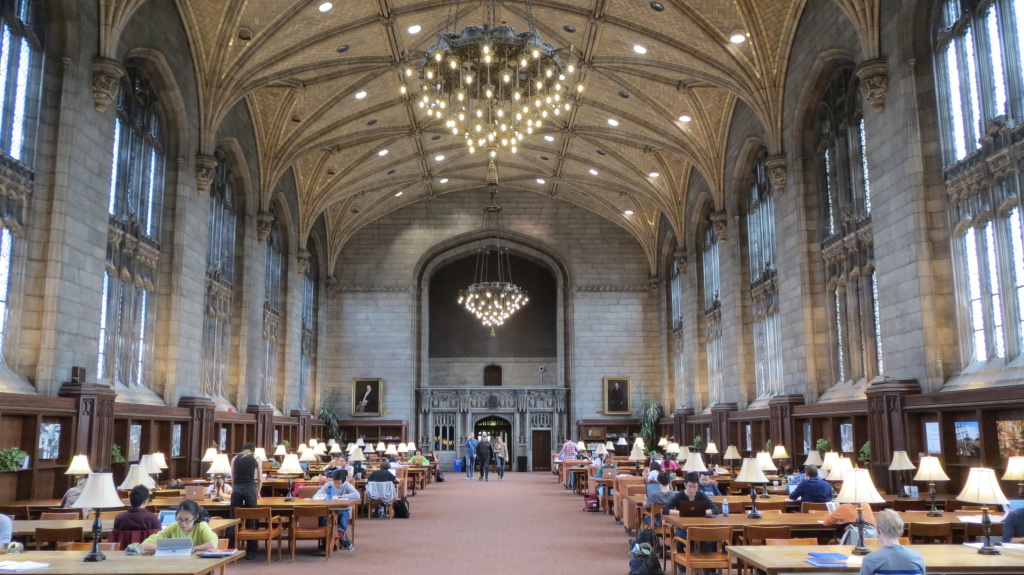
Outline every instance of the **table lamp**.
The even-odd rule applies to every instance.
[[[625,446],[629,445],[625,437],[619,437],[618,441],[617,441],[616,445],[621,446]]]
[[[863,517],[862,508],[863,504],[876,503],[884,503],[885,499],[879,494],[872,481],[868,469],[850,469],[844,471],[843,487],[835,501],[841,503],[850,503],[856,506],[857,514],[858,543],[851,553],[855,555],[866,555],[871,552],[864,544],[863,527],[865,523]]]
[[[804,463],[804,466],[810,465],[814,465],[821,468],[823,462],[821,456],[817,450],[812,450],[807,453],[807,457]]]
[[[680,462],[684,462],[692,455],[688,447],[681,445],[679,453],[676,458],[677,462],[682,461]]]
[[[735,481],[742,482],[750,484],[750,494],[752,505],[751,509],[747,516],[749,519],[761,519],[761,515],[756,508],[756,498],[757,500],[756,487],[757,484],[767,484],[768,480],[761,469],[759,462],[756,458],[745,458],[742,463],[741,470]]]
[[[1005,481],[1018,481],[1018,490],[1017,499],[1024,499],[1024,456],[1013,456],[1008,459],[1006,470],[1002,478]]]
[[[965,485],[962,491],[956,498],[961,501],[982,504],[982,522],[985,539],[985,544],[978,550],[979,554],[988,555],[999,555],[1000,551],[991,545],[991,520],[988,511],[990,505],[1006,505],[1010,504],[1000,488],[994,469],[972,467]]]
[[[331,446],[329,450],[329,454],[332,456],[342,453],[342,450],[339,443],[335,442]]]
[[[354,467],[355,474],[359,476],[362,469],[362,462],[366,461],[366,458],[362,449],[359,449],[357,445],[356,447],[351,453],[349,457],[349,461],[353,463]]]
[[[318,456],[323,456],[328,454],[328,448],[326,444],[321,442],[316,445],[313,449],[314,454]]]
[[[151,454],[143,455],[140,461],[140,467],[144,468],[146,473],[154,477],[154,483],[157,483],[157,477],[162,471],[159,467]]]
[[[667,447],[668,443],[669,445],[669,441],[666,437],[661,437],[657,445],[661,448]]]
[[[938,511],[935,504],[936,497],[935,486],[935,481],[949,481],[949,477],[945,473],[938,458],[933,456],[925,456],[920,459],[918,471],[913,480],[916,481],[924,481],[928,482],[931,502],[931,509],[928,514],[929,517],[939,517],[943,516],[942,512]]]
[[[892,460],[888,470],[896,473],[899,483],[899,497],[910,497],[905,488],[904,476],[903,471],[916,469],[908,456],[906,451],[893,451]]]
[[[113,473],[94,473],[89,475],[81,494],[71,507],[81,509],[95,509],[95,518],[92,526],[93,546],[92,550],[83,558],[83,562],[96,562],[106,560],[105,556],[98,547],[102,536],[102,524],[100,518],[100,509],[116,509],[123,508],[124,504],[120,498],[114,485]]]
[[[418,448],[416,443],[413,441],[408,441],[407,443],[407,447],[410,453],[414,453]]]
[[[785,447],[781,444],[775,446],[772,454],[771,459],[779,461],[779,466],[781,471],[781,475],[786,475],[785,471],[787,467],[783,464],[783,460],[789,459],[789,455]]]
[[[587,451],[587,448],[582,439],[576,443],[576,447],[579,454],[581,454]]]
[[[308,446],[311,448],[315,448],[318,444],[318,440],[314,438],[310,438],[308,442]]]
[[[139,464],[133,464],[129,466],[129,471],[124,481],[118,488],[122,490],[129,490],[133,488],[137,485],[142,485],[150,489],[156,489],[156,484],[153,480]]]
[[[848,471],[852,470],[853,466],[851,461],[849,458],[840,456],[835,458],[832,463],[827,480],[833,484],[833,499],[838,496],[838,489],[836,488],[836,484],[845,480]]]
[[[595,453],[600,456],[601,455],[607,455],[608,451],[604,443],[598,443],[596,447]]]
[[[226,454],[218,454],[212,463],[206,474],[212,475],[214,479],[219,479],[223,480],[226,476],[232,472],[231,465]],[[215,480],[216,490],[215,495],[212,501],[217,502],[222,502],[221,491],[221,484],[217,484]]]
[[[673,458],[678,455],[680,447],[677,442],[671,442],[665,447],[665,451],[666,455],[671,456],[666,458]]]
[[[151,458],[155,463],[158,468],[162,471],[169,468],[165,458],[164,454],[161,452],[155,452],[151,454]]]
[[[644,441],[642,437],[638,436],[637,436],[634,441],[634,445],[639,445],[641,449],[646,450],[645,442]]]
[[[254,456],[257,461],[262,464],[264,462],[268,460],[265,448],[261,447],[254,448]]]
[[[690,456],[686,461],[682,468],[683,471],[688,472],[693,472],[704,473],[708,471],[702,460],[701,454],[698,452],[691,452]]]
[[[90,475],[93,473],[86,455],[74,455],[69,467],[65,472],[64,475]]]
[[[770,454],[765,451],[757,452],[756,457],[762,472],[777,471],[777,468],[771,458]],[[767,481],[761,496],[762,498],[769,499],[770,495],[767,490]]]
[[[355,443],[355,445],[361,448],[365,447],[366,445],[363,438],[362,437],[358,437]]]
[[[832,462],[838,458],[838,453],[829,451],[824,454],[824,458],[819,468],[819,469],[827,472],[831,472]]]
[[[216,456],[218,452],[217,447],[211,447],[206,450],[201,461],[207,463],[212,463]]]
[[[723,460],[733,462],[742,458],[738,451],[737,447],[734,445],[729,445],[723,457]],[[734,480],[737,476],[735,468],[735,463],[730,463],[730,475]]]
[[[709,441],[704,452],[705,454],[709,455],[709,462],[713,463],[713,458],[712,456],[719,453],[716,443],[713,441]]]
[[[307,448],[298,456],[298,460],[300,463],[300,470],[302,467],[300,462],[306,462],[306,470],[310,462],[317,462],[319,461],[313,449]],[[305,477],[305,469],[303,474]]]
[[[615,443],[610,440],[607,440],[605,444],[605,448],[609,453],[614,454],[616,449],[616,447]]]
[[[294,477],[304,475],[304,471],[300,465],[298,455],[294,453],[286,454],[282,463],[277,472],[279,476],[286,476],[288,479],[288,491],[284,500],[289,502],[294,501],[292,484]]]
[[[397,447],[393,444],[389,444],[386,450],[385,451],[385,455],[391,456],[392,455],[397,455]]]
[[[629,461],[635,462],[637,471],[639,471],[642,462],[646,460],[646,456],[642,447],[639,442],[634,444],[628,458]]]
[[[375,449],[376,452],[385,452],[387,448],[383,441],[379,441]]]

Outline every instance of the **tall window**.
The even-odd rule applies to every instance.
[[[150,385],[155,319],[156,273],[160,252],[160,220],[164,187],[165,160],[159,99],[141,70],[130,68],[120,92],[114,130],[110,189],[108,199],[108,234],[106,266],[102,290],[99,348],[97,371],[103,379],[125,385]]]
[[[765,163],[766,153],[762,153],[754,163],[752,187],[748,204],[747,217],[749,265],[749,277],[753,306],[754,364],[757,397],[766,397],[781,394],[783,389],[782,378],[782,345],[775,262],[775,234],[774,201]]]
[[[263,307],[264,369],[261,391],[261,403],[267,405],[274,404],[279,380],[280,349],[282,304],[283,257],[281,232],[276,215],[272,209],[270,213],[273,219],[266,242],[265,267],[265,298]]]
[[[318,287],[318,265],[315,257],[311,255],[303,277],[303,308],[301,322],[300,392],[300,405],[305,406],[309,396],[310,387],[314,386],[317,355],[318,303],[319,292]]]
[[[706,222],[702,259],[704,308],[704,329],[709,399],[709,404],[724,402],[723,377],[722,368],[724,361],[724,351],[722,339],[722,326],[720,293],[721,289],[720,277],[718,236],[714,230],[714,224],[710,216]],[[725,225],[723,220],[719,225]]]
[[[31,145],[34,140],[38,118],[38,98],[42,77],[43,19],[37,14],[35,1],[30,0],[7,0],[0,3],[0,95],[0,186],[6,192],[0,196],[0,363],[5,342],[8,338],[11,324],[8,314],[10,307],[11,278],[15,271],[14,242],[23,236],[25,209],[32,190],[33,173],[31,156]]]
[[[1006,118],[1024,118],[1024,68],[1020,52],[1024,36],[1024,0],[945,0],[938,10],[934,45],[937,89],[939,97],[946,182],[954,231],[953,244],[954,277],[958,304],[962,358],[964,364],[1016,358],[1024,351],[1024,244],[1022,237],[1020,193],[1024,179],[1009,170],[994,170],[981,181],[977,167],[999,158],[1013,156],[1012,144],[1024,135],[1024,131]]]
[[[205,282],[201,383],[204,395],[211,397],[226,397],[232,334],[231,325],[233,309],[236,262],[235,255],[237,221],[238,215],[235,207],[234,180],[230,165],[226,157],[218,151],[216,171],[210,190],[210,207],[207,263]]]
[[[870,179],[866,148],[868,140],[856,81],[849,67],[837,70],[831,77],[818,111],[816,147],[817,151],[821,214],[821,250],[824,261],[827,292],[825,306],[829,324],[831,378],[833,383],[870,379],[882,373],[882,343],[878,311],[877,286],[874,269]]]

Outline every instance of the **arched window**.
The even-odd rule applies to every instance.
[[[218,151],[215,155],[217,164],[210,190],[210,202],[208,248],[205,282],[201,380],[203,393],[208,397],[225,397],[229,394],[227,389],[232,335],[232,323],[236,266],[235,250],[238,214],[235,203],[234,177],[227,157]]]
[[[870,380],[883,372],[876,280],[874,271],[870,184],[866,150],[867,137],[857,83],[850,67],[842,67],[831,76],[818,110],[816,150],[818,164],[820,203],[822,209],[821,246],[825,269],[826,291],[826,312],[829,322],[829,335],[832,382]]]
[[[1024,242],[1021,217],[1020,192],[1024,179],[1011,170],[992,170],[988,180],[978,183],[976,166],[988,165],[991,160],[1014,155],[1010,145],[1020,137],[1009,118],[1024,118],[1024,68],[1020,51],[1024,38],[1024,0],[944,0],[937,14],[934,56],[947,189],[954,228],[952,252],[963,365],[1003,358],[1011,360],[1024,353]]]
[[[160,226],[164,184],[165,160],[159,98],[141,70],[129,67],[120,92],[114,130],[111,184],[108,199],[108,238],[106,263],[101,302],[98,371],[102,379],[126,385],[146,385],[150,383],[156,307],[156,273],[160,252]]]
[[[754,365],[757,397],[761,398],[781,394],[783,390],[782,371],[781,325],[779,312],[775,260],[775,233],[774,200],[765,164],[767,153],[763,151],[754,162],[752,183],[747,212],[749,276],[753,307]]]
[[[717,222],[710,213],[705,223],[702,259],[704,315],[704,326],[709,404],[724,402],[723,376],[724,352],[722,337],[722,325],[720,292],[721,292],[718,236],[714,229],[716,225],[725,225],[725,220]]]
[[[278,389],[279,371],[280,339],[283,333],[281,325],[282,303],[283,256],[281,231],[275,211],[271,208],[270,215],[272,221],[270,225],[270,232],[266,240],[265,267],[265,298],[263,307],[264,369],[260,402],[265,405],[273,404]]]
[[[307,266],[303,274],[303,293],[301,327],[300,389],[300,406],[305,406],[309,396],[309,388],[314,385],[314,377],[317,369],[318,321],[318,264],[315,250],[310,255]]]
[[[14,249],[15,240],[23,236],[25,209],[32,190],[33,175],[31,154],[38,121],[38,102],[42,79],[43,19],[37,12],[37,5],[33,0],[3,1],[0,16],[0,166],[0,185],[5,191],[0,200],[0,364],[5,343],[8,339],[11,322],[9,318],[12,275],[16,273]],[[19,263],[23,263],[23,258],[18,258]]]

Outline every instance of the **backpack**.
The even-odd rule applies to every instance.
[[[630,568],[629,575],[665,575],[658,558],[657,553],[653,550],[650,544],[644,543],[636,546],[630,554],[629,567]]]
[[[436,473],[436,479],[435,477],[436,482],[440,483],[445,481],[443,473],[439,470]]]
[[[584,510],[587,511],[597,512],[600,511],[600,498],[596,495],[592,494],[584,495]]]
[[[394,501],[392,505],[394,518],[410,518],[410,507],[407,499],[403,498]]]
[[[645,544],[649,546],[655,556],[660,555],[661,551],[661,541],[658,535],[650,527],[646,527],[640,530],[639,530],[635,539],[631,541],[631,546],[641,546]]]

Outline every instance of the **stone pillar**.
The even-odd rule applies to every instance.
[[[273,441],[273,422],[274,410],[271,406],[258,404],[249,404],[246,409],[246,413],[250,413],[255,415],[255,430],[254,435],[256,446],[270,446]],[[300,428],[300,439],[304,438],[302,428]],[[308,426],[305,431],[308,433]]]
[[[202,476],[201,470],[202,464],[201,460],[207,447],[213,444],[215,436],[214,423],[215,403],[210,399],[205,397],[188,396],[179,398],[178,406],[189,409],[191,417],[191,422],[188,426],[183,448],[183,452],[187,454],[188,460],[186,469],[189,476],[194,477]]]
[[[313,416],[307,409],[292,409],[288,416],[298,419],[299,442],[308,442],[312,435],[311,424]],[[331,438],[325,437],[321,440],[326,441]],[[273,430],[269,434],[273,437]],[[339,438],[333,438],[339,441]]]
[[[705,438],[705,446],[709,441],[714,441],[718,447],[721,454],[725,454],[725,449],[729,444],[728,417],[731,412],[735,412],[738,408],[736,403],[719,403],[711,407],[711,432],[709,437]],[[718,462],[722,462],[720,458]]]
[[[58,393],[59,397],[66,397],[75,399],[77,415],[76,420],[77,426],[74,430],[72,448],[74,454],[86,454],[94,470],[111,471],[111,446],[114,442],[114,405],[116,393],[109,385],[85,383],[85,368],[75,367],[72,372],[72,381],[63,383]]]
[[[798,437],[793,420],[793,407],[804,403],[803,395],[792,394],[772,397],[769,401],[769,435],[775,444],[782,444],[790,455],[790,460],[786,467],[791,470],[795,465],[795,459],[796,445],[801,441]]]
[[[695,413],[692,408],[683,407],[679,407],[672,413],[673,421],[673,432],[675,439],[680,445],[684,444],[687,418]]]
[[[885,489],[890,493],[894,492],[893,474],[887,470],[894,450],[906,450],[906,435],[908,431],[903,412],[906,396],[920,393],[920,386],[916,380],[900,380],[876,379],[866,389],[868,404],[868,435],[872,448],[871,465],[872,475],[878,488]]]

